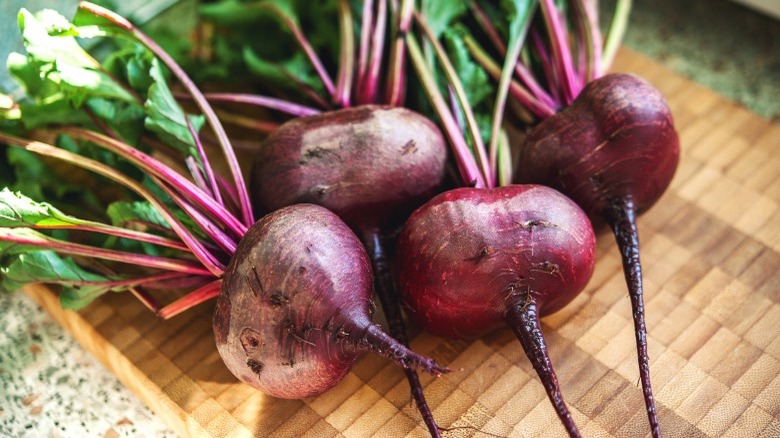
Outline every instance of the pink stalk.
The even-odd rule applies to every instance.
[[[285,24],[293,35],[299,46],[304,52],[320,78],[329,95],[334,96],[336,89],[333,82],[315,51],[295,21],[276,5],[269,3],[264,3],[255,6],[265,8],[270,10],[278,16]]]
[[[584,0],[577,0],[575,3],[575,8],[580,18],[578,21],[582,28],[583,36],[582,41],[586,56],[585,68],[586,66],[585,74],[581,82],[580,87],[584,87],[584,85],[600,76],[599,67],[602,61],[602,37],[599,26],[597,3],[592,1]]]
[[[160,308],[159,302],[153,297],[140,288],[133,286],[128,287],[128,291],[148,309],[156,313]],[[116,276],[116,273],[110,268],[94,259],[85,258],[81,258],[80,262],[87,265],[106,276]],[[165,273],[160,275],[170,276],[173,278],[203,278],[181,273]],[[157,282],[150,282],[143,285],[155,284]]]
[[[538,117],[545,118],[555,114],[555,108],[539,100],[521,84],[515,81],[510,81],[509,88],[509,93],[534,114]],[[485,70],[489,74],[496,80],[500,80],[501,69],[479,45],[472,37],[465,37],[464,42],[472,56]]]
[[[543,71],[552,97],[556,103],[556,107],[561,107],[566,105],[565,101],[561,93],[560,87],[553,86],[560,80],[555,67],[554,69],[552,57],[544,44],[543,39],[535,29],[531,29],[531,41],[535,48],[535,54],[540,58],[540,65]]]
[[[571,104],[578,93],[575,89],[575,76],[571,54],[568,42],[566,38],[567,34],[565,26],[562,22],[562,18],[554,0],[541,0],[541,9],[548,32],[554,65],[560,75],[560,82],[562,86],[564,101],[565,106]]]
[[[519,61],[518,62],[515,67],[515,73],[517,76],[528,89],[533,96],[541,103],[546,106],[552,108],[558,108],[554,100],[551,96],[539,83],[533,74],[523,62]]]
[[[432,73],[429,69],[419,46],[414,37],[411,33],[406,33],[406,43],[411,61],[423,85],[424,90],[439,118],[443,129],[451,145],[462,180],[466,185],[479,188],[487,187],[486,183],[458,125],[452,113],[449,109],[446,100],[442,97]]]
[[[357,102],[361,104],[369,103],[363,100],[361,91],[364,87],[365,76],[368,68],[368,60],[373,21],[372,23],[374,0],[365,0],[363,4],[361,24],[361,32],[359,44],[357,67],[357,78],[355,94],[357,95]]]
[[[190,202],[202,208],[210,214],[218,221],[222,223],[238,237],[242,237],[248,228],[235,218],[224,206],[217,203],[214,199],[204,192],[193,183],[163,163],[139,150],[122,142],[92,131],[74,127],[62,127],[57,132],[91,142],[115,153],[126,159],[148,173],[165,181]]]
[[[338,0],[340,36],[340,55],[338,79],[336,89],[332,97],[333,101],[341,107],[346,108],[350,106],[351,93],[353,86],[354,62],[354,39],[352,22],[353,18],[352,11],[348,0]]]
[[[376,100],[376,96],[379,86],[381,65],[382,65],[384,42],[386,28],[387,0],[379,0],[378,10],[371,45],[371,53],[369,66],[362,91],[363,93],[363,101],[367,103],[372,103]]]
[[[254,223],[251,205],[240,167],[227,135],[219,120],[207,100],[189,77],[173,59],[170,55],[166,52],[153,40],[127,20],[112,11],[88,2],[80,2],[79,8],[110,21],[130,33],[160,59],[172,72],[192,96],[196,104],[204,114],[216,136],[225,156],[236,186],[239,191],[240,206],[244,223],[247,227]]]
[[[46,282],[68,286],[82,287],[86,286],[109,287],[114,288],[142,286],[147,284],[175,279],[188,275],[188,273],[182,272],[167,272],[159,274],[133,278],[127,278],[120,280],[97,281],[79,280],[81,281],[71,280],[58,280],[48,281]]]
[[[90,221],[79,221],[78,223],[70,225],[56,225],[52,226],[46,225],[33,225],[32,228],[39,229],[52,229],[75,230],[96,233],[134,240],[183,251],[190,250],[181,242],[152,234]]]
[[[201,163],[203,167],[202,171],[196,172],[190,172],[194,175],[204,175],[209,185],[207,186],[205,180],[203,183],[204,192],[210,192],[215,201],[220,205],[224,207],[224,203],[222,199],[221,194],[216,184],[213,170],[200,138],[189,119],[185,117],[188,129],[195,143],[197,151],[199,155]],[[210,189],[206,189],[206,187],[210,187]]]
[[[218,296],[223,281],[219,279],[205,285],[189,293],[161,309],[158,314],[161,318],[167,320],[195,306]]]
[[[298,117],[318,114],[322,111],[314,108],[299,104],[280,99],[259,95],[236,93],[206,93],[205,95],[208,100],[216,102],[230,102],[247,104],[279,111]]]
[[[186,166],[189,170],[195,184],[203,191],[214,197],[211,189],[208,185],[206,181],[205,177],[203,173],[199,167],[196,160],[193,156],[189,156],[185,158],[185,162]]]
[[[501,137],[501,126],[505,111],[506,103],[514,69],[517,64],[527,33],[533,13],[535,7],[535,3],[528,6],[524,16],[520,17],[525,19],[512,24],[509,37],[509,41],[503,67],[501,71],[497,91],[492,118],[491,134],[489,146],[489,152],[490,168],[495,176],[498,172],[499,144]]]
[[[393,106],[397,106],[402,104],[404,100],[406,81],[405,75],[406,61],[406,36],[411,28],[412,16],[414,9],[414,0],[400,0],[400,4],[394,1],[396,21],[395,19],[394,40],[391,50],[388,67],[389,75],[388,73],[387,87],[385,91],[385,99],[387,104]]]
[[[190,250],[214,276],[222,276],[225,267],[211,263],[212,256],[203,246],[159,200],[141,184],[121,173],[104,164],[57,147],[44,143],[20,138],[0,133],[0,140],[11,146],[23,148],[34,153],[58,159],[93,172],[120,183],[146,200],[157,210]]]
[[[549,93],[540,85],[528,67],[518,60],[515,69],[515,73],[525,86],[533,97],[543,104],[551,108],[557,107]],[[473,12],[481,27],[491,41],[502,56],[506,56],[506,45],[501,38],[496,29],[483,9],[478,5],[476,1],[472,1],[470,4]]]
[[[228,236],[212,222],[196,209],[181,198],[176,191],[167,189],[163,181],[155,178],[155,182],[159,184],[174,201],[178,205],[183,209],[186,214],[192,218],[195,223],[199,225],[208,236],[221,248],[231,255],[234,253],[237,245],[235,241]]]
[[[506,52],[506,45],[500,36],[497,30],[483,9],[478,4],[475,0],[470,1],[470,6],[475,17],[483,30],[487,34],[488,38],[493,44],[503,57]]]
[[[485,180],[487,187],[494,187],[495,183],[494,172],[491,171],[490,163],[486,154],[486,149],[473,111],[462,83],[444,48],[436,37],[425,19],[419,13],[415,12],[414,18],[420,28],[432,46],[444,71],[452,91],[455,96],[465,118],[466,126],[473,145],[474,156]],[[454,110],[452,114],[458,114]]]
[[[196,263],[184,260],[174,259],[143,254],[131,253],[89,246],[56,239],[37,233],[24,233],[14,232],[15,229],[0,227],[0,240],[19,244],[45,248],[60,253],[76,256],[90,257],[158,269],[189,274],[209,276],[213,274]]]

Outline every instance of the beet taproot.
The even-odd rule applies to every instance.
[[[231,372],[241,380],[271,395],[282,398],[302,398],[320,394],[335,385],[346,375],[361,353],[371,351],[386,357],[401,366],[438,374],[447,371],[432,360],[418,355],[399,343],[371,321],[372,275],[370,261],[358,238],[336,215],[322,207],[309,204],[299,204],[277,210],[258,220],[242,238],[225,272],[213,322],[218,351]]]
[[[647,412],[653,436],[661,436],[651,387],[638,234],[635,216],[649,208],[659,199],[671,182],[679,160],[679,141],[670,110],[661,92],[640,77],[628,74],[610,74],[589,83],[571,105],[538,124],[530,133],[522,146],[516,174],[516,182],[545,184],[560,190],[580,205],[595,223],[605,222],[611,227],[620,250],[632,307],[640,375]]]
[[[446,337],[477,337],[506,325],[512,328],[540,378],[557,413],[568,432],[576,437],[579,433],[563,400],[538,319],[562,308],[584,289],[594,269],[595,237],[589,218],[574,202],[551,188],[535,185],[511,185],[490,189],[460,188],[441,193],[410,215],[399,237],[397,255],[398,283],[404,302],[409,306],[411,318],[428,331]]]

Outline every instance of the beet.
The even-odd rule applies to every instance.
[[[387,319],[391,335],[404,345],[409,343],[391,276],[384,241],[387,230],[402,222],[412,210],[430,198],[441,186],[445,176],[446,144],[440,130],[427,118],[406,108],[371,105],[364,105],[294,119],[282,125],[265,140],[255,159],[251,174],[251,194],[254,205],[269,211],[294,203],[309,202],[324,206],[337,214],[358,234],[369,253],[376,278],[376,291]],[[417,373],[407,368],[406,373],[415,400],[433,437],[441,436],[424,397]]]
[[[619,246],[630,297],[635,328],[640,375],[648,416],[654,436],[660,436],[650,381],[638,235],[635,216],[652,206],[670,184],[679,160],[679,142],[670,111],[661,93],[641,78],[627,74],[611,74],[589,83],[570,106],[540,123],[531,131],[521,149],[516,176],[518,182],[546,184],[558,189],[570,197],[584,209],[594,222],[606,222],[612,228]]]
[[[477,337],[507,324],[513,329],[545,387],[549,397],[568,432],[576,437],[579,433],[563,400],[542,333],[539,318],[566,306],[586,285],[594,269],[595,236],[589,219],[575,203],[551,188],[533,185],[512,185],[491,189],[459,188],[440,194],[415,211],[405,224],[398,241],[397,261],[399,288],[413,320],[435,334],[451,337]]]
[[[255,223],[241,240],[225,272],[213,322],[216,342],[220,355],[231,372],[241,380],[271,395],[282,398],[302,398],[320,394],[335,385],[346,375],[361,353],[372,350],[405,368],[419,369],[436,374],[446,371],[431,360],[412,352],[385,333],[371,321],[372,272],[368,256],[354,233],[334,214],[318,205],[300,204],[280,209],[265,216]]]
[[[301,202],[308,202],[322,205],[334,212],[357,231],[386,224],[394,219],[402,218],[433,195],[443,182],[446,157],[446,145],[439,129],[427,118],[406,108],[365,105],[293,119],[275,130],[264,142],[255,158],[251,174],[250,192],[255,206],[270,210]]]

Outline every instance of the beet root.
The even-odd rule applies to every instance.
[[[432,360],[414,353],[382,331],[370,318],[373,276],[366,252],[353,232],[334,214],[320,206],[301,204],[281,209],[267,215],[255,223],[240,242],[225,274],[214,317],[214,331],[218,351],[231,372],[241,380],[271,395],[282,398],[302,398],[320,394],[338,383],[348,372],[361,353],[372,351],[389,358],[401,366],[439,374],[446,371]]]
[[[632,306],[640,374],[648,417],[653,437],[661,436],[651,388],[643,298],[642,274],[639,256],[639,242],[635,216],[651,207],[669,186],[679,161],[679,142],[670,111],[661,93],[641,78],[626,74],[614,74],[605,76],[590,83],[571,105],[538,125],[529,135],[521,149],[519,164],[516,173],[518,182],[545,184],[562,191],[580,205],[592,219],[607,222],[615,235],[623,261],[623,266]]]
[[[294,119],[282,125],[267,138],[256,155],[251,174],[251,194],[254,204],[270,211],[293,203],[308,202],[324,206],[334,212],[355,229],[379,225],[391,218],[403,217],[431,197],[440,186],[445,176],[446,144],[439,129],[427,118],[406,108],[365,105]]]
[[[399,238],[397,255],[399,288],[414,320],[424,328],[436,334],[452,337],[478,337],[505,324],[514,330],[545,387],[549,397],[568,432],[576,437],[579,433],[563,400],[540,327],[539,317],[562,308],[584,288],[592,274],[594,265],[595,239],[590,221],[579,207],[557,191],[544,186],[516,185],[490,189],[459,188],[440,194],[414,212],[405,225]]]
[[[542,122],[531,131],[521,149],[516,176],[517,182],[546,184],[563,192],[582,207],[593,220],[602,220],[607,212],[618,199],[632,199],[636,213],[641,213],[654,204],[670,184],[679,160],[679,142],[670,111],[662,94],[650,84],[637,76],[626,74],[611,74],[591,82],[570,106]]]
[[[251,175],[251,193],[254,204],[269,211],[294,203],[309,202],[323,206],[338,214],[358,235],[369,252],[376,278],[376,291],[388,321],[390,334],[404,345],[409,345],[397,295],[390,277],[382,232],[403,221],[413,209],[429,199],[439,189],[444,179],[447,147],[442,133],[428,118],[405,108],[365,105],[295,119],[282,125],[267,138],[256,156]],[[432,436],[441,436],[424,397],[419,379],[413,370],[406,368],[405,373],[410,384],[413,397]]]

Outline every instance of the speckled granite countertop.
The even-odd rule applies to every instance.
[[[93,357],[25,294],[19,293],[0,293],[0,363],[0,437],[174,437],[174,433]]]
[[[174,436],[173,432],[68,334],[23,293],[0,293],[0,370],[0,437],[163,437]],[[726,1],[690,0],[683,9],[673,0],[646,1],[636,0],[626,44],[734,100],[738,101],[762,116],[777,119],[780,115],[780,82],[776,73],[780,67],[780,23]],[[609,7],[610,0],[603,0],[604,7]]]

